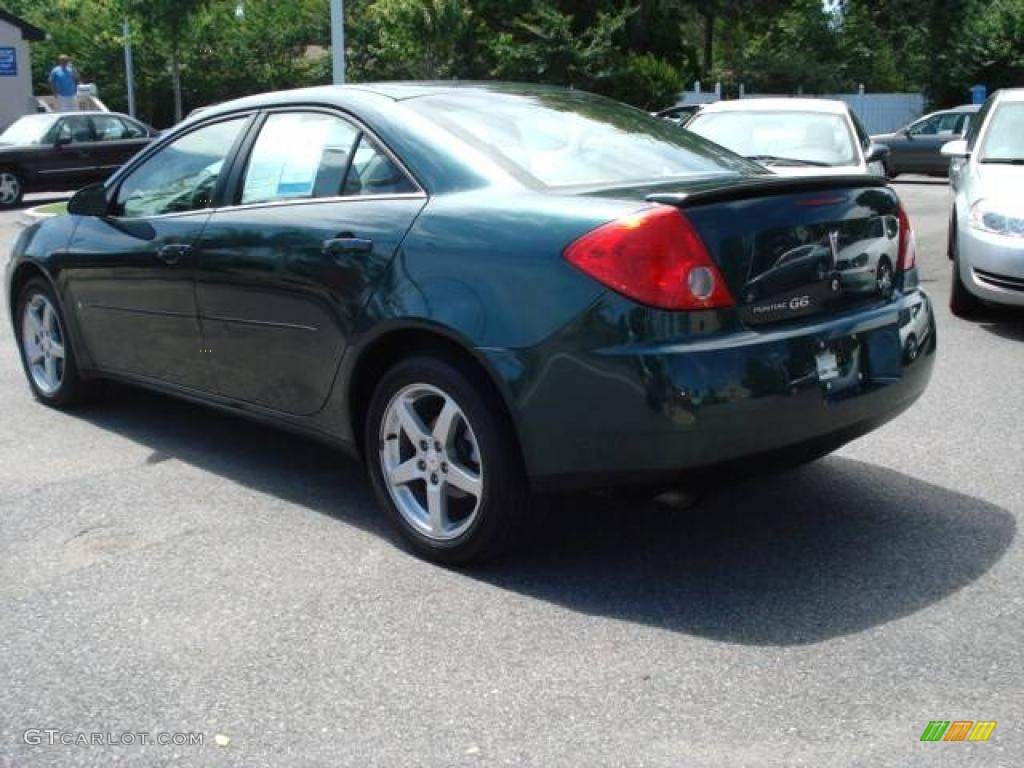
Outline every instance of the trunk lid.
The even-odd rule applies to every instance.
[[[903,277],[899,274],[900,222],[898,198],[882,178],[848,176],[804,177],[753,176],[699,181],[686,187],[606,191],[606,192],[679,207],[697,230],[734,297],[740,319],[747,325],[760,325],[839,311],[861,304],[882,304],[892,301]]]

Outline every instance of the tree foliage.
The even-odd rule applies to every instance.
[[[979,81],[994,88],[1024,84],[1024,0],[613,0],[346,0],[347,65],[350,80],[409,79],[507,79],[553,83],[601,92],[648,109],[668,104],[698,77],[708,87],[717,80],[733,94],[742,82],[748,92],[774,93],[851,91],[862,85],[869,91],[924,90],[937,106],[963,102],[969,86]],[[46,30],[51,37],[34,46],[34,76],[38,93],[47,93],[46,76],[58,52],[72,54],[84,80],[98,83],[102,97],[112,108],[125,109],[122,21],[132,23],[139,116],[161,126],[175,120],[175,92],[180,90],[181,111],[249,93],[329,82],[329,0],[9,0],[4,7]]]

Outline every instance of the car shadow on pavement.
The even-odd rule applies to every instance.
[[[1001,309],[995,310],[990,310],[989,314],[980,320],[979,325],[982,329],[994,335],[1013,341],[1024,341],[1024,311],[1018,308],[1011,309]]]
[[[740,644],[763,645],[810,644],[862,631],[923,609],[978,579],[1006,552],[1016,533],[1015,517],[999,507],[877,465],[832,456],[786,473],[755,478],[714,491],[694,507],[677,511],[650,504],[629,504],[599,497],[564,499],[559,515],[547,517],[532,549],[511,561],[479,570],[478,577],[500,586],[581,611]]]
[[[878,465],[833,456],[785,473],[757,478],[714,490],[690,509],[672,509],[650,502],[632,503],[592,494],[544,499],[529,544],[502,560],[463,571],[467,577],[578,612],[650,625],[727,642],[757,645],[804,645],[866,630],[928,607],[983,576],[1007,550],[1016,534],[1015,517],[997,506]],[[360,465],[315,442],[171,398],[118,386],[103,404],[74,412],[81,418],[153,449],[147,464],[174,458],[242,485],[396,540],[375,505]]]

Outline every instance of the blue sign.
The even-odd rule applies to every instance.
[[[17,76],[17,62],[16,49],[13,47],[0,47],[0,76]]]
[[[987,97],[987,89],[985,85],[981,84],[978,84],[971,87],[970,90],[973,104],[983,104]]]

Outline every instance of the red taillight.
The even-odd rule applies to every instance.
[[[917,246],[914,232],[908,216],[902,204],[898,205],[899,234],[899,244],[897,269],[901,272],[915,267]]]
[[[668,310],[691,310],[734,306],[734,301],[723,279],[694,228],[681,212],[669,206],[656,206],[605,224],[580,237],[566,248],[563,256],[579,269],[610,288],[641,303]]]

